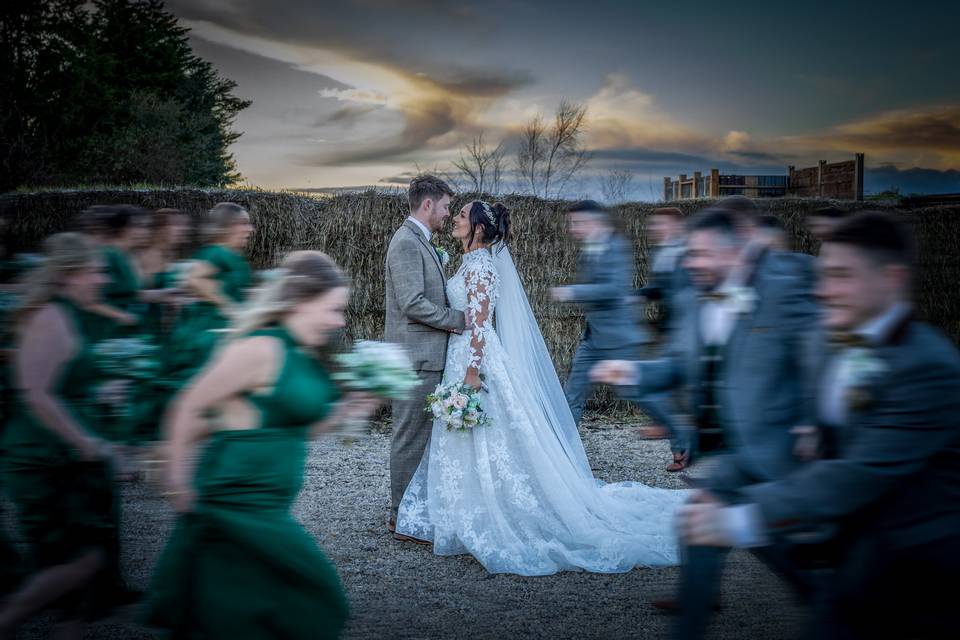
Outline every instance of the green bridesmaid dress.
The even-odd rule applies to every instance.
[[[37,570],[69,562],[91,548],[101,548],[107,555],[107,569],[102,575],[103,585],[92,591],[106,595],[120,584],[119,571],[118,504],[114,495],[111,466],[103,461],[82,461],[70,446],[36,417],[18,392],[14,392],[12,399],[13,407],[0,441],[3,452],[2,464],[4,488],[16,507],[20,532],[30,545],[30,569]],[[53,302],[66,312],[81,343],[76,355],[65,365],[54,390],[61,403],[82,428],[93,431],[94,413],[90,398],[98,381],[95,362],[89,347],[89,327],[97,321],[66,299],[58,298]]]
[[[129,440],[137,444],[159,440],[161,423],[170,399],[180,390],[181,382],[174,378],[165,368],[161,368],[159,375],[149,380],[138,381],[134,392],[130,417],[128,422]],[[141,331],[143,336],[159,347],[158,357],[163,364],[168,353],[176,346],[171,337],[173,325],[170,306],[158,303],[152,303],[146,306],[141,322]],[[155,273],[148,289],[168,289],[175,286],[175,274],[169,270]]]
[[[197,301],[184,309],[173,332],[171,348],[167,350],[166,369],[177,379],[185,381],[203,367],[223,335],[223,330],[229,326],[229,321],[215,304],[205,301]],[[248,262],[242,255],[221,245],[210,245],[200,249],[192,260],[206,262],[214,267],[215,272],[212,278],[218,282],[225,297],[235,304],[242,303],[252,282],[252,272]]]
[[[324,418],[339,394],[322,364],[297,343],[285,329],[275,326],[251,334],[275,337],[283,344],[284,362],[272,392],[247,395],[262,417],[259,429],[215,431],[208,440],[196,466],[194,512],[180,516],[155,570],[145,612],[146,624],[169,630],[175,638],[219,639],[268,638],[313,640],[339,637],[349,609],[335,569],[312,538],[291,515],[290,509],[302,486],[310,425]]]
[[[142,316],[146,306],[139,300],[140,281],[128,255],[116,247],[105,245],[101,249],[107,281],[101,291],[102,300],[105,304],[138,317]],[[140,333],[139,325],[125,326],[107,318],[107,322],[97,323],[91,338],[94,341],[131,336]]]

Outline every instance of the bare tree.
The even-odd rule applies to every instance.
[[[635,177],[630,171],[619,169],[612,170],[602,178],[601,186],[602,194],[604,201],[611,204],[624,202]]]
[[[502,142],[495,147],[491,147],[485,143],[483,139],[484,133],[482,132],[461,150],[460,158],[451,164],[473,185],[473,192],[480,194],[485,193],[498,194],[500,190],[503,171],[505,151]]]
[[[534,195],[546,198],[560,197],[571,178],[581,170],[591,158],[584,146],[582,139],[586,124],[586,107],[563,99],[555,112],[553,123],[548,125],[540,114],[531,119],[522,129],[517,158],[517,168],[522,180]]]

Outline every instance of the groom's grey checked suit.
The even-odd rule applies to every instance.
[[[627,298],[635,291],[633,282],[634,270],[633,251],[631,245],[623,236],[613,233],[594,251],[581,251],[577,283],[567,287],[573,295],[569,301],[583,308],[586,324],[582,340],[576,351],[564,389],[574,419],[579,424],[586,403],[593,388],[589,373],[595,364],[606,359],[635,359],[640,358],[642,347],[651,340],[647,333],[636,320],[634,311]],[[640,406],[648,416],[672,432],[671,447],[678,452],[687,449],[687,435],[668,411],[666,395],[650,396],[635,393],[635,388],[618,388],[617,393]]]
[[[464,312],[449,308],[446,292],[446,275],[440,257],[417,224],[408,219],[395,233],[390,243],[386,256],[385,341],[405,346],[422,384],[413,391],[409,399],[393,403],[393,432],[390,459],[392,514],[394,518],[404,493],[420,462],[430,438],[431,421],[425,410],[425,398],[441,381],[446,358],[449,332],[464,330]]]

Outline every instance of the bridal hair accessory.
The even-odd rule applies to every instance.
[[[497,225],[496,215],[492,208],[491,208],[489,204],[483,201],[478,201],[481,205],[487,218],[493,225]]]

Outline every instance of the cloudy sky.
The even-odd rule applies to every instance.
[[[661,193],[663,176],[717,168],[730,173],[785,173],[785,166],[848,159],[857,151],[866,152],[868,192],[898,186],[905,192],[960,192],[960,40],[956,36],[960,3],[946,2],[751,2],[551,1],[350,0],[167,0],[167,6],[189,29],[194,50],[239,84],[235,93],[254,102],[238,119],[237,128],[244,133],[233,149],[246,181],[267,188],[316,188],[379,184],[400,181],[418,168],[446,168],[463,144],[478,134],[510,145],[519,127],[537,113],[550,114],[563,97],[588,106],[587,145],[594,153],[589,174],[573,189],[592,194],[600,177],[617,168],[634,174],[632,197],[654,199]]]

